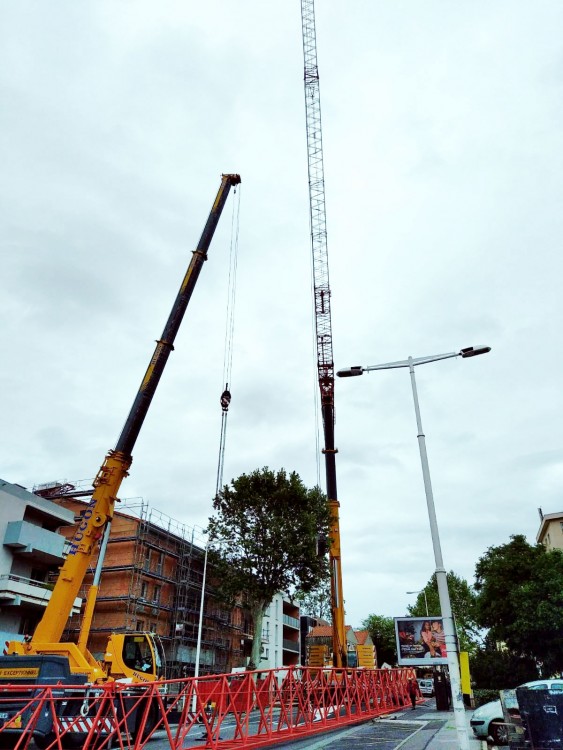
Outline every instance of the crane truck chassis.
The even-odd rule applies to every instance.
[[[166,364],[210,245],[230,190],[241,182],[238,174],[224,174],[199,242],[195,249],[164,329],[153,354],[115,448],[109,451],[95,479],[93,496],[75,533],[42,618],[29,641],[9,641],[0,660],[0,747],[26,746],[24,737],[29,727],[39,748],[60,747],[54,736],[59,736],[61,727],[70,721],[74,731],[62,735],[62,747],[81,748],[91,729],[92,711],[87,698],[109,681],[127,683],[126,698],[114,712],[117,717],[125,717],[127,729],[133,737],[147,734],[156,721],[155,706],[136,700],[135,687],[163,678],[163,651],[158,639],[151,632],[114,633],[109,637],[103,659],[99,661],[87,650],[87,644],[99,582],[99,577],[119,489],[131,465],[133,448]],[[88,591],[81,631],[77,643],[62,642],[63,631],[87,571],[98,548],[98,563],[94,580]],[[45,686],[52,686],[57,695],[56,708],[40,716],[31,715],[30,699]],[[95,729],[101,739],[108,738],[108,728],[103,724]],[[82,717],[87,732],[76,731],[78,717]]]

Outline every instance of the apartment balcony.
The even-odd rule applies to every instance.
[[[9,606],[29,606],[44,609],[52,596],[52,591],[50,586],[41,582],[15,575],[6,574],[0,576],[0,606],[4,607]],[[79,614],[81,607],[82,599],[78,596],[74,601],[71,614]]]
[[[39,562],[47,564],[60,564],[64,563],[63,551],[66,539],[61,535],[25,521],[8,522],[3,544],[12,550],[14,554],[20,555],[35,562]]]
[[[293,628],[296,630],[300,630],[300,622],[298,618],[292,617],[288,615],[284,614],[283,617],[283,625]]]
[[[294,641],[286,639],[283,639],[283,650],[288,651],[295,653],[300,653],[300,648],[299,641]]]

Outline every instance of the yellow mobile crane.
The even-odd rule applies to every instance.
[[[204,261],[231,187],[240,184],[240,175],[225,173],[199,242],[194,252],[161,337],[158,341],[139,389],[115,448],[109,451],[95,479],[93,495],[70,544],[68,555],[62,567],[43,616],[30,640],[26,642],[14,641],[7,642],[4,656],[0,656],[0,685],[16,681],[27,685],[59,682],[75,685],[81,682],[98,683],[110,680],[145,683],[162,677],[162,662],[158,642],[152,633],[118,633],[110,635],[103,661],[96,660],[86,647],[99,580],[101,561],[88,595],[83,626],[78,643],[63,643],[61,639],[66,623],[95,552],[99,547],[102,560],[120,486],[132,463],[132,451],[170,353]],[[50,726],[39,726],[36,742],[49,735]],[[0,711],[2,719],[10,721],[9,712],[14,713],[18,706],[11,703],[8,711]]]

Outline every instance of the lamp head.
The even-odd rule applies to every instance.
[[[353,366],[353,367],[340,370],[336,373],[338,377],[347,377],[358,376],[363,374],[363,367],[359,366]]]
[[[487,346],[478,346],[474,347],[470,347],[464,348],[460,350],[459,355],[463,358],[467,358],[476,356],[487,353],[491,351],[491,347]]]

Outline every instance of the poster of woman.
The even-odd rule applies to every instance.
[[[427,665],[430,660],[433,664],[447,664],[447,657],[444,630],[443,629],[442,618],[430,618],[395,618],[395,626],[398,660],[399,665],[421,666]]]

